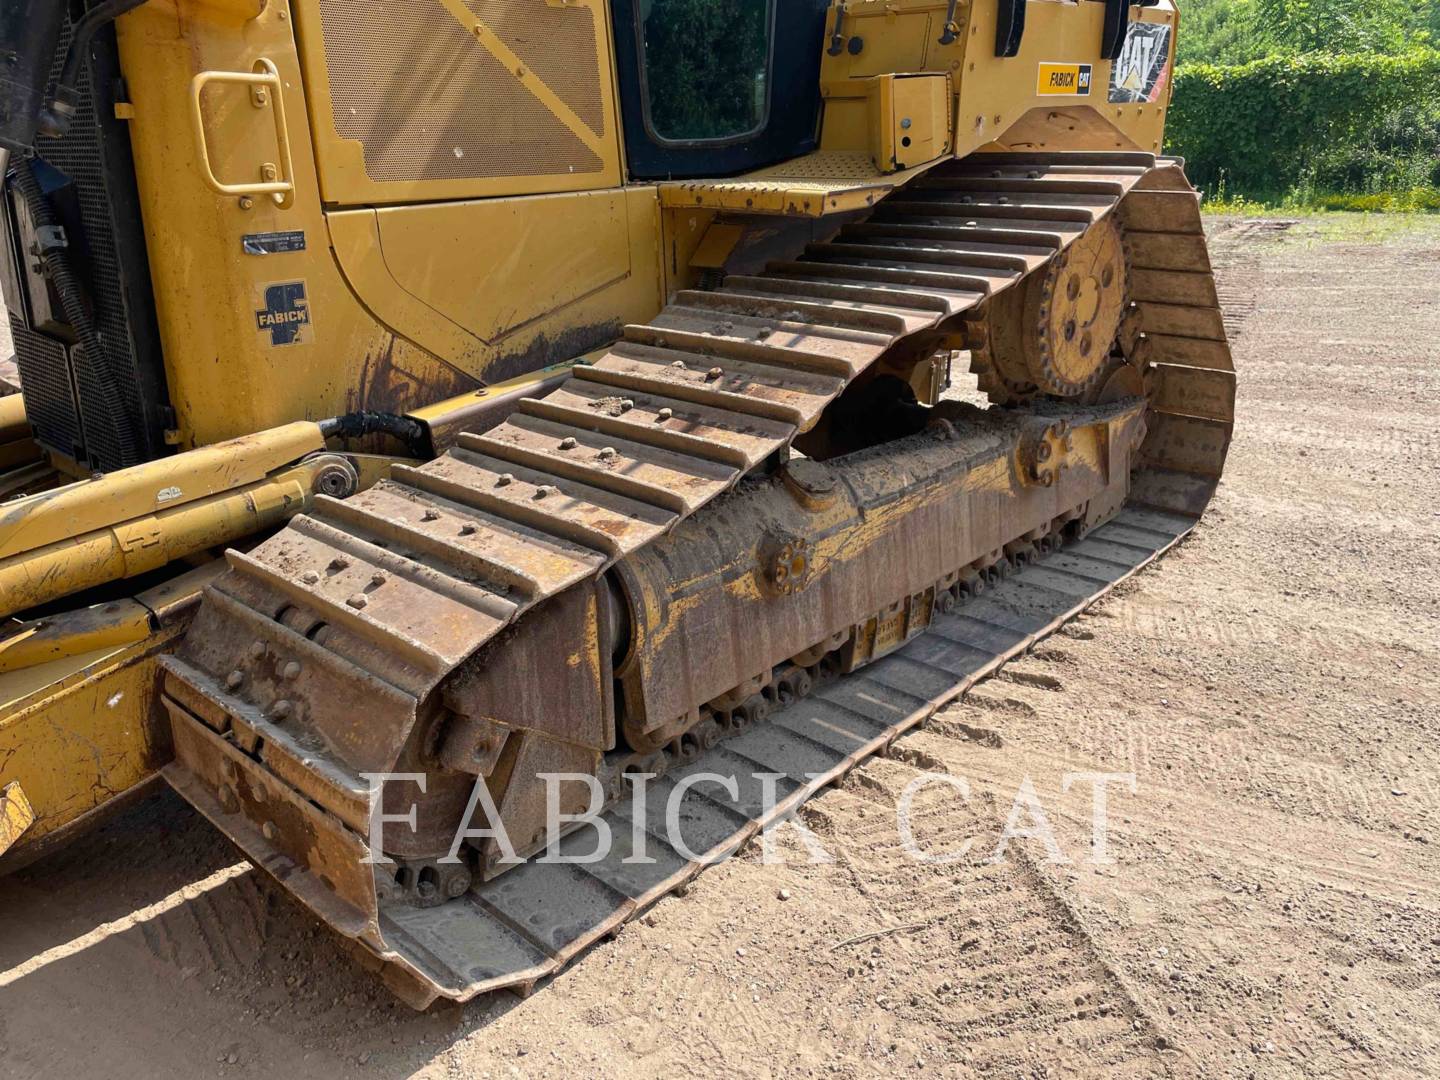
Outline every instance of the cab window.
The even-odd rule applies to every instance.
[[[640,0],[638,7],[644,101],[647,126],[657,142],[677,144],[739,140],[766,128],[770,105],[772,51],[771,44],[775,0]]]
[[[829,0],[610,0],[628,174],[635,181],[732,176],[800,156],[816,148],[821,104],[819,77]]]

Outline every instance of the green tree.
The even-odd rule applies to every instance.
[[[1280,53],[1324,53],[1334,55],[1361,53],[1396,53],[1424,45],[1440,36],[1440,0],[1427,0],[1418,4],[1405,0],[1180,0],[1181,18],[1178,48],[1178,63],[1242,64]]]
[[[1417,36],[1424,32],[1418,17],[1420,10],[1406,0],[1253,0],[1253,23],[1257,38],[1270,45],[1273,51],[1320,52],[1338,55],[1354,53],[1396,53],[1416,42]]]
[[[1433,88],[1440,76],[1440,52],[1421,48],[1400,55],[1360,54],[1337,56],[1321,53],[1278,55],[1243,65],[1219,66],[1191,64],[1177,70],[1167,128],[1167,147],[1187,159],[1187,172],[1196,183],[1213,189],[1223,179],[1230,191],[1260,197],[1284,196],[1301,186],[1367,192],[1433,183],[1434,165],[1440,158]]]

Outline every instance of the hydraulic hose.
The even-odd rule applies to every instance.
[[[433,456],[428,430],[424,424],[408,417],[390,413],[367,411],[359,411],[317,422],[324,437],[357,438],[372,434],[387,434],[401,440],[415,457],[425,459]]]
[[[147,0],[105,0],[89,10],[75,25],[64,64],[52,98],[40,117],[40,133],[49,137],[63,136],[68,130],[79,103],[80,94],[79,85],[81,66],[88,51],[89,44],[98,30],[123,14],[143,4]]]
[[[99,332],[86,305],[83,288],[71,261],[64,236],[49,200],[36,178],[31,160],[22,157],[14,162],[13,171],[17,191],[26,204],[39,241],[39,255],[61,305],[62,314],[76,334],[81,351],[74,364],[82,408],[88,403],[103,402],[105,407],[83,416],[87,444],[99,440],[109,452],[105,465],[111,469],[137,464],[144,459],[141,436],[136,424],[138,411],[103,346]]]

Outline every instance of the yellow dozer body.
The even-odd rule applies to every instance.
[[[534,983],[1074,615],[1189,532],[1215,488],[1229,442],[1235,384],[1193,189],[1160,150],[1178,17],[1169,0],[1135,8],[1113,0],[455,0],[109,0],[63,18],[36,0],[29,21],[0,27],[20,54],[0,141],[9,150],[1,270],[23,391],[0,402],[0,870],[34,859],[160,775],[373,963],[412,1004]]]

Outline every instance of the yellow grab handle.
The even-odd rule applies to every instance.
[[[210,187],[218,193],[229,196],[271,195],[277,204],[285,205],[294,190],[292,161],[284,110],[280,75],[274,63],[263,58],[256,61],[254,72],[205,71],[196,74],[191,82],[190,97],[192,125],[203,178]],[[275,120],[276,137],[281,159],[281,177],[275,180],[233,184],[222,183],[215,175],[210,160],[201,107],[201,96],[204,88],[211,83],[227,83],[271,88],[270,102]]]

